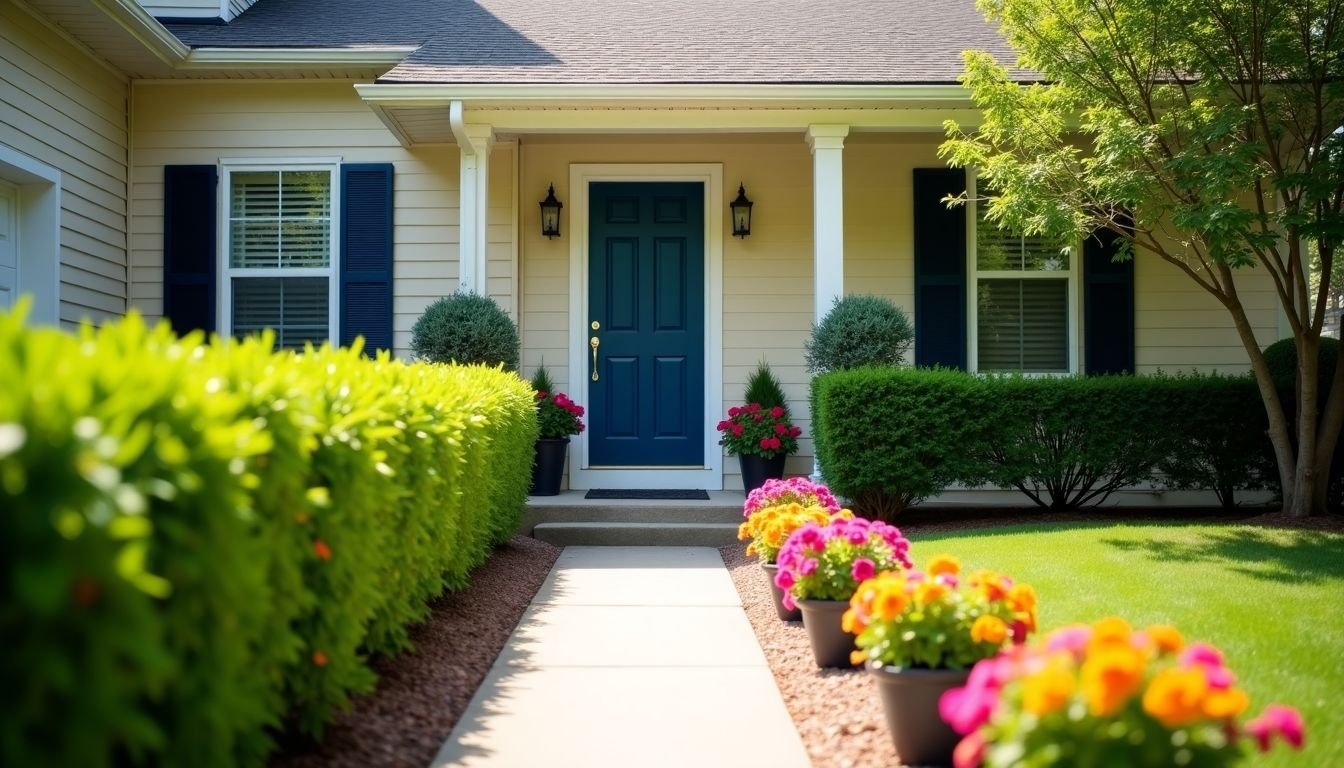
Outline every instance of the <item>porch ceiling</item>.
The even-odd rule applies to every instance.
[[[461,102],[464,123],[491,127],[495,135],[542,134],[669,134],[801,132],[813,124],[842,124],[857,132],[941,132],[945,119],[972,126],[980,120],[964,90],[954,86],[604,86],[493,87],[362,84],[354,87],[404,145],[455,143],[450,117],[451,104]]]

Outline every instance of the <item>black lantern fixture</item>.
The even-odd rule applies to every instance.
[[[545,200],[539,203],[541,214],[542,234],[549,238],[554,238],[560,235],[560,210],[564,205],[555,198],[553,184],[548,187],[548,194]]]
[[[730,203],[732,215],[732,234],[737,237],[745,238],[751,231],[751,214],[753,202],[747,198],[745,194],[744,185],[740,184],[737,198]]]

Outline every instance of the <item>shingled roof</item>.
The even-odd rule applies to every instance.
[[[952,84],[962,70],[962,50],[988,50],[1007,64],[1014,60],[1010,47],[967,0],[619,0],[262,0],[228,25],[171,24],[170,30],[191,47],[351,47],[415,45],[419,48],[378,82],[433,83],[530,83]]]

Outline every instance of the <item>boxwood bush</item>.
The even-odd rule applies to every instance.
[[[956,484],[1018,489],[1039,506],[1061,509],[1099,504],[1121,488],[1149,481],[1173,489],[1202,488],[1215,490],[1224,505],[1233,505],[1236,490],[1262,486],[1261,460],[1266,444],[1263,410],[1253,382],[1246,377],[1190,376],[1053,377],[979,376],[942,369],[870,368],[826,374],[813,380],[812,397],[815,442],[823,476],[835,492],[850,498],[859,513],[889,518],[909,504]]]
[[[0,631],[8,645],[0,666],[0,765],[103,765],[125,764],[262,765],[277,732],[288,727],[319,735],[333,713],[376,682],[367,656],[406,648],[406,626],[426,618],[431,597],[466,583],[468,572],[514,532],[526,498],[536,426],[530,387],[501,369],[405,363],[327,346],[303,355],[272,351],[272,338],[204,342],[198,334],[181,339],[134,318],[73,334],[23,328],[16,316],[0,319],[0,580]]]

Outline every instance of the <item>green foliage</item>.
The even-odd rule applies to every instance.
[[[1263,409],[1254,383],[1243,377],[1193,376],[1024,378],[1011,376],[982,377],[941,369],[859,369],[815,378],[812,392],[816,447],[823,475],[834,492],[851,498],[858,513],[889,518],[914,501],[937,494],[954,483],[1017,488],[1039,505],[1059,509],[1099,504],[1120,488],[1165,477],[1169,488],[1213,488],[1225,504],[1233,504],[1235,490],[1262,486],[1261,459],[1266,449]]]
[[[990,221],[1007,229],[1069,247],[1101,228],[1121,235],[1123,254],[1163,259],[1217,300],[1248,350],[1258,345],[1242,296],[1271,276],[1282,294],[1299,298],[1283,310],[1299,343],[1321,338],[1313,308],[1327,301],[1344,230],[1344,88],[1338,52],[1344,48],[1344,27],[1336,0],[1194,3],[1176,0],[1100,5],[1089,0],[982,0],[980,8],[1020,55],[1012,75],[998,53],[967,51],[963,80],[981,116],[976,128],[966,130],[949,120],[940,154],[956,167],[975,167]],[[1316,423],[1272,427],[1271,437],[1283,476],[1285,509],[1299,515],[1318,511],[1316,457],[1295,447],[1296,434],[1314,443]],[[1311,263],[1324,279],[1308,280]],[[1035,85],[1018,85],[1024,70]]]
[[[855,512],[871,519],[891,520],[908,505],[941,492],[945,487],[976,472],[966,447],[990,426],[985,414],[969,406],[978,380],[954,371],[933,369],[864,368],[827,374],[813,379],[811,391],[814,439],[823,477],[833,492],[851,499]]]
[[[785,408],[787,416],[788,407],[782,386],[771,370],[769,364],[763,359],[755,370],[748,378],[745,389],[743,402],[747,404],[758,403],[766,410],[777,406]]]
[[[914,333],[905,312],[884,297],[867,295],[851,295],[835,299],[831,309],[813,329],[805,349],[807,369],[814,374],[871,366],[894,366],[900,364],[913,343]]]
[[[519,364],[520,344],[516,326],[506,313],[490,298],[467,292],[455,292],[452,296],[438,300],[429,306],[413,326],[411,348],[419,358],[432,362],[468,364],[502,365],[509,370],[516,370]]]
[[[545,392],[549,393],[557,390],[546,367],[543,365],[538,367],[533,377],[530,381],[533,390],[537,392]]]
[[[582,420],[584,408],[576,404],[566,394],[556,390],[547,370],[543,367],[539,367],[531,383],[536,398],[537,418],[539,426],[538,437],[545,439],[566,439],[571,435],[583,433],[585,426]]]
[[[404,625],[424,619],[429,598],[466,582],[466,574],[514,531],[525,500],[536,429],[531,390],[512,374],[480,367],[408,365],[383,357],[370,362],[356,349],[321,348],[305,355],[272,351],[272,338],[202,341],[198,334],[176,340],[166,326],[148,328],[136,317],[72,335],[22,328],[16,315],[0,317],[0,492],[0,629],[8,643],[0,677],[8,693],[0,707],[0,763],[8,765],[261,765],[277,730],[291,724],[315,734],[352,694],[373,687],[369,653],[394,653],[408,646]]]

